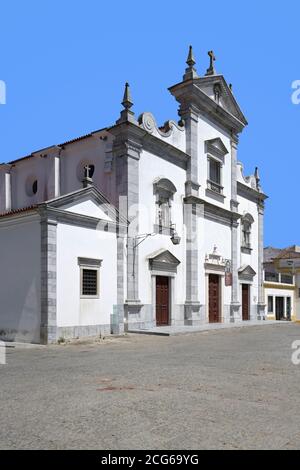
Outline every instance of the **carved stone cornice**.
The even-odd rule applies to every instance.
[[[190,103],[182,103],[180,107],[179,112],[180,117],[184,120],[191,119],[196,122],[200,121],[199,120],[200,109],[194,105]]]
[[[125,139],[125,140],[118,142],[117,140],[114,144],[112,148],[112,152],[115,157],[120,157],[127,156],[137,160],[139,161],[142,148],[142,145],[138,142],[135,141],[131,139]]]
[[[162,158],[184,169],[185,169],[190,158],[188,154],[179,149],[162,139],[148,132],[140,126],[130,123],[122,123],[124,124],[119,124],[108,129],[108,131],[116,137],[112,149],[114,155],[122,156],[122,151],[120,145],[125,143],[127,141],[131,141],[131,148],[133,145],[135,151],[140,151],[143,149],[153,153]]]
[[[185,182],[185,196],[188,197],[192,196],[193,197],[198,197],[198,196],[200,185],[199,183],[192,181],[191,182],[190,180]]]
[[[244,122],[225,109],[212,99],[197,86],[197,80],[190,80],[179,83],[169,88],[169,90],[179,103],[184,106],[187,103],[193,103],[194,106],[200,110],[200,114],[207,116],[210,120],[226,130],[232,135],[240,133],[248,122]]]
[[[209,202],[198,197],[193,196],[189,196],[184,198],[184,204],[198,204],[204,206],[204,217],[210,220],[224,224],[233,227],[238,227],[238,222],[241,217],[241,215],[236,212],[231,211],[215,205]]]
[[[237,184],[237,189],[238,195],[250,200],[256,203],[262,203],[269,197],[263,193],[256,190],[238,181]]]
[[[103,231],[111,233],[116,233],[117,229],[120,224],[116,221],[109,221],[105,219],[100,219],[95,217],[71,212],[51,207],[45,206],[44,207],[40,206],[38,211],[41,217],[41,223],[46,223],[49,225],[56,225],[59,223],[77,226],[87,228],[94,229],[98,231]]]
[[[147,133],[144,137],[142,143],[144,149],[170,162],[171,163],[181,167],[181,168],[186,169],[190,156],[186,153],[170,144],[160,139],[153,135]]]
[[[260,215],[264,215],[265,204],[263,200],[259,200],[261,201],[258,201],[257,206],[259,216]]]
[[[239,136],[236,134],[232,132],[231,135],[230,140],[231,138],[230,144],[231,142],[231,147],[236,150],[237,150],[239,142]]]
[[[236,200],[231,199],[230,203],[231,211],[236,212],[237,212],[239,204],[240,203]]]

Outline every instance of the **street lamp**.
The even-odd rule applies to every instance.
[[[145,234],[141,234],[134,237],[128,237],[133,239],[133,267],[132,276],[135,277],[135,268],[136,250],[139,245],[144,242],[147,238],[158,235],[158,233],[147,233]],[[173,245],[179,245],[181,240],[181,238],[178,234],[176,230],[176,225],[171,223],[170,228],[171,235],[170,239]]]
[[[170,226],[171,232],[171,236],[170,238],[173,245],[179,245],[181,240],[181,238],[178,234],[176,230],[176,226],[175,224],[171,224]]]

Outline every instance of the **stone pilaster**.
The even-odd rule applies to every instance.
[[[259,201],[257,205],[258,211],[258,295],[257,316],[258,320],[265,320],[265,301],[264,297],[263,276],[263,267],[264,245],[264,201]]]
[[[232,221],[231,230],[231,263],[232,275],[231,298],[230,321],[234,322],[240,319],[240,310],[241,306],[238,293],[239,288],[238,267],[238,248],[239,250],[238,241],[238,229],[239,225],[236,221]]]
[[[11,165],[3,164],[0,168],[1,172],[0,173],[0,212],[9,212],[12,208],[12,178],[11,169],[12,169]]]
[[[186,153],[191,156],[187,165],[187,183],[191,185],[191,187],[195,186],[197,192],[200,185],[197,185],[198,181],[198,114],[196,109],[191,105],[187,107],[181,107],[179,113],[181,117],[185,122],[186,138]],[[198,195],[198,191],[197,193],[193,195]]]
[[[57,265],[56,247],[57,241],[57,221],[48,219],[46,215],[42,215],[41,218],[41,325],[40,329],[41,343],[46,344],[54,342],[57,340],[56,333],[57,329],[56,310],[56,295],[57,297],[56,285],[57,275],[56,277]]]
[[[231,299],[230,317],[230,321],[233,322],[240,319],[240,312],[241,304],[240,306],[239,296],[238,261],[239,256],[238,231],[239,225],[236,220],[232,220],[231,229],[231,262],[232,276]],[[231,140],[231,211],[237,213],[238,209],[237,194],[237,148],[238,142],[237,138]]]
[[[199,214],[199,205],[195,203],[187,203],[184,207],[184,220],[186,228],[186,289],[185,312],[185,324],[190,325],[194,325],[201,320],[200,319],[199,315],[200,305],[198,293],[199,284],[198,273],[199,268],[198,263],[199,262],[198,255],[198,238],[199,236],[197,227]]]
[[[128,138],[121,138],[116,141],[113,148],[113,153],[116,160],[116,177],[117,189],[119,197],[119,208],[123,217],[129,221],[127,244],[127,283],[125,295],[126,295],[125,303],[129,313],[132,311],[136,312],[140,307],[138,284],[139,274],[139,256],[136,237],[139,233],[139,163],[141,147],[139,143]]]
[[[46,167],[47,169],[47,173],[46,177],[47,181],[46,185],[47,189],[47,199],[53,199],[59,197],[61,194],[61,184],[60,167],[60,163],[61,147],[56,147],[51,149],[47,155],[47,163]]]
[[[199,192],[198,175],[198,115],[193,106],[188,106],[180,109],[180,117],[185,121],[186,137],[186,152],[190,157],[187,166],[185,190],[186,192],[186,201],[184,209],[184,215],[186,231],[186,289],[185,312],[185,323],[191,325],[195,324],[200,320],[199,313],[200,307],[198,291],[199,287],[198,270],[199,255],[198,238],[199,236],[197,228],[199,213],[199,206],[193,197],[197,197]]]
[[[125,256],[125,243],[127,232],[127,227],[119,225],[118,229],[117,238],[117,304],[115,307],[114,316],[114,320],[112,326],[112,334],[120,334],[124,333],[125,326],[124,323],[124,313],[125,283],[126,278],[125,275],[125,267],[126,263]]]

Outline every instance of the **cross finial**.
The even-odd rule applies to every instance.
[[[85,176],[86,178],[90,178],[90,174],[91,168],[89,164],[87,164],[84,168],[85,172]]]
[[[208,56],[210,57],[210,64],[208,70],[207,68],[206,76],[211,75],[215,75],[216,72],[214,67],[214,63],[216,59],[216,58],[213,51],[212,50],[208,52]]]
[[[122,104],[125,109],[129,109],[131,108],[133,104],[130,91],[129,84],[127,81],[125,84],[125,89]]]
[[[83,181],[83,187],[85,188],[93,185],[93,181],[91,175],[90,177],[90,172],[92,172],[92,166],[91,166],[88,164],[84,166],[84,177],[82,183]]]
[[[192,79],[199,78],[195,69],[194,66],[196,62],[194,57],[192,45],[189,46],[189,51],[186,63],[188,66],[185,71],[183,78],[184,81]]]

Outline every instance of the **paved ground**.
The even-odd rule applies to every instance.
[[[272,324],[277,324],[280,322],[273,320],[264,321],[252,320],[250,321],[243,321],[232,323],[207,323],[202,325],[196,326],[162,326],[154,327],[146,329],[131,329],[130,332],[140,334],[151,334],[169,336],[188,334],[199,332],[215,330],[233,328],[240,328],[252,326],[257,326],[261,325],[265,326],[269,326]],[[285,321],[281,321],[280,323],[285,323]]]
[[[0,367],[0,448],[68,449],[76,448],[123,449],[141,448],[150,449],[193,449],[300,448],[300,367],[291,363],[291,343],[300,337],[300,324],[281,324],[261,327],[219,330],[189,335],[169,337],[134,335],[122,339],[106,340],[99,344],[65,345],[33,349],[8,349],[8,365]]]

